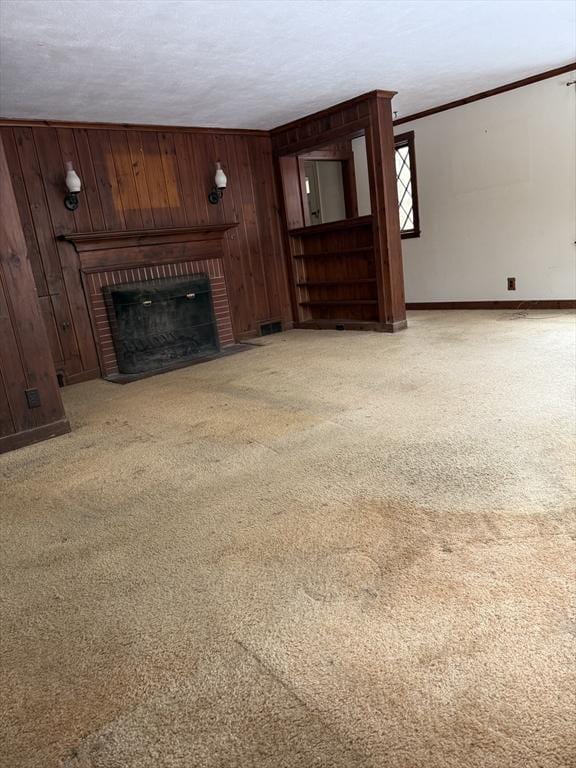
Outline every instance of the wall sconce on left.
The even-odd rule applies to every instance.
[[[66,177],[65,179],[68,192],[64,200],[65,207],[69,210],[72,211],[76,210],[78,206],[78,195],[81,190],[81,181],[78,175],[74,170],[72,161],[68,161],[66,164]]]
[[[220,162],[216,162],[216,170],[214,180],[214,186],[208,196],[208,199],[211,204],[217,204],[222,199],[224,191],[227,186],[227,178],[223,170]]]

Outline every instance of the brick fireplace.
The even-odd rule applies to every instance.
[[[105,291],[106,287],[172,278],[182,278],[203,275],[209,278],[219,346],[222,351],[235,345],[224,268],[224,239],[226,231],[237,225],[228,224],[131,232],[90,233],[69,235],[65,238],[73,243],[79,256],[81,273],[97,346],[102,376],[113,380],[120,375],[111,324],[115,319]]]

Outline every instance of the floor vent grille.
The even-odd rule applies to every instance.
[[[260,325],[260,335],[263,336],[270,335],[270,334],[282,332],[282,324],[281,320],[276,322],[272,322],[266,323]]]

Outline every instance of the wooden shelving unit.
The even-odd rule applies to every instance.
[[[357,217],[357,218],[297,229],[289,232],[290,243],[300,324],[336,324],[348,327],[352,322],[355,326],[378,322],[378,299],[372,239],[372,217]]]
[[[344,255],[352,257],[356,255],[364,255],[372,251],[372,247],[362,247],[360,248],[351,248],[339,250],[326,251],[307,253],[300,253],[294,254],[294,258],[299,259],[309,259],[330,258],[336,256],[340,256]]]
[[[376,283],[376,278],[357,278],[355,279],[349,279],[329,281],[305,281],[296,284],[300,287],[334,287],[346,285],[360,285],[368,283]]]
[[[406,327],[406,315],[398,208],[393,125],[391,102],[394,92],[377,90],[281,126],[271,131],[272,145],[281,196],[281,212],[284,222],[284,241],[287,254],[292,309],[296,327],[367,329],[394,332]],[[322,224],[311,224],[310,198],[306,180],[306,163],[329,160],[341,162],[344,202],[341,215],[346,219]],[[365,136],[371,216],[358,216],[358,210],[365,210],[358,202],[352,139]]]
[[[301,306],[332,306],[361,305],[378,304],[377,299],[328,299],[324,300],[312,300],[300,302]]]

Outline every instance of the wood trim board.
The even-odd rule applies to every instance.
[[[548,300],[518,300],[514,301],[508,300],[459,301],[429,302],[408,302],[406,305],[407,310],[488,310],[511,309],[519,310],[538,309],[576,309],[576,299],[558,299]]]
[[[113,130],[118,130],[122,131],[131,130],[142,132],[198,133],[214,135],[237,135],[269,137],[270,131],[263,129],[229,128],[216,128],[197,126],[160,125],[152,124],[123,123],[90,122],[66,120],[32,119],[9,117],[0,117],[0,127],[45,127],[61,129],[71,128],[76,129],[87,129],[108,131]]]
[[[568,64],[558,67],[487,90],[483,91],[449,102],[399,118],[394,120],[394,126],[406,123],[472,103],[481,100],[548,79],[576,70],[576,60]]]
[[[30,445],[39,442],[66,434],[71,431],[70,425],[68,419],[61,419],[61,420],[10,435],[0,437],[0,454]]]

